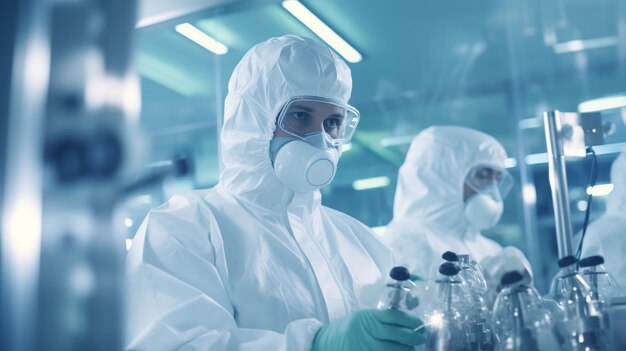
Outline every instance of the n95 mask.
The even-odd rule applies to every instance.
[[[469,198],[465,204],[464,214],[471,227],[477,230],[483,230],[491,228],[495,226],[501,218],[503,211],[503,203],[501,199],[482,193],[477,193]]]
[[[324,149],[319,147],[314,146],[300,139],[295,138],[286,141],[286,137],[275,137],[272,141],[270,147],[270,154],[272,158],[274,171],[279,181],[289,188],[297,192],[310,192],[318,189],[330,183],[334,177],[337,168],[338,160],[340,155],[338,149],[333,147]]]

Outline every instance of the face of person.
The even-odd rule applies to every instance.
[[[478,192],[476,189],[486,188],[495,185],[499,182],[502,175],[502,172],[486,166],[482,166],[477,169],[472,171],[468,178],[471,177],[471,179],[466,179],[463,190],[464,192],[464,201],[468,201],[466,200]],[[470,181],[473,186],[469,186]]]
[[[339,139],[343,137],[346,119],[346,110],[339,106],[316,101],[299,101],[289,105],[282,122],[282,128],[276,128],[274,132],[274,136],[289,136],[295,134],[302,137],[320,132],[324,132],[333,139]],[[287,133],[284,129],[291,131],[291,133]]]

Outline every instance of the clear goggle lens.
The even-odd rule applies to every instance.
[[[497,192],[500,198],[505,198],[513,187],[513,177],[504,169],[487,165],[479,165],[471,169],[466,179],[466,184],[471,188],[477,192],[490,194]]]
[[[321,135],[321,139],[335,147],[348,143],[352,137],[360,119],[359,113],[354,107],[328,99],[316,97],[295,97],[288,101],[280,112],[278,119],[278,127],[287,134],[301,139],[308,142],[316,136]]]

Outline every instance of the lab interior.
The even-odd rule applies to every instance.
[[[357,350],[563,350],[567,351],[626,350],[626,114],[626,1],[618,0],[427,1],[423,0],[11,0],[2,3],[0,78],[0,284],[1,350],[281,350],[286,351]]]

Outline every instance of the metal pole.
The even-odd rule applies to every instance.
[[[36,296],[41,234],[42,200],[41,134],[43,125],[49,69],[49,40],[46,2],[30,0],[0,2],[0,11],[2,15],[0,35],[0,50],[3,54],[0,60],[0,74],[3,78],[0,84],[0,276],[0,326],[0,350],[13,351],[26,351],[35,350],[33,338],[36,321],[37,300]]]
[[[556,226],[558,253],[560,258],[573,254],[572,247],[572,240],[573,236],[571,224],[568,187],[566,173],[565,156],[563,150],[560,129],[561,129],[560,112],[557,110],[544,112],[544,123],[548,154],[549,174]]]
[[[140,93],[132,68],[133,37],[136,20],[136,2],[132,0],[79,0],[53,2],[50,13],[50,72],[48,102],[46,106],[43,155],[39,160],[44,168],[41,249],[39,278],[36,344],[36,350],[99,350],[114,351],[123,349],[123,277],[124,237],[121,226],[114,220],[116,206],[138,160],[135,154],[141,136],[134,133]]]

